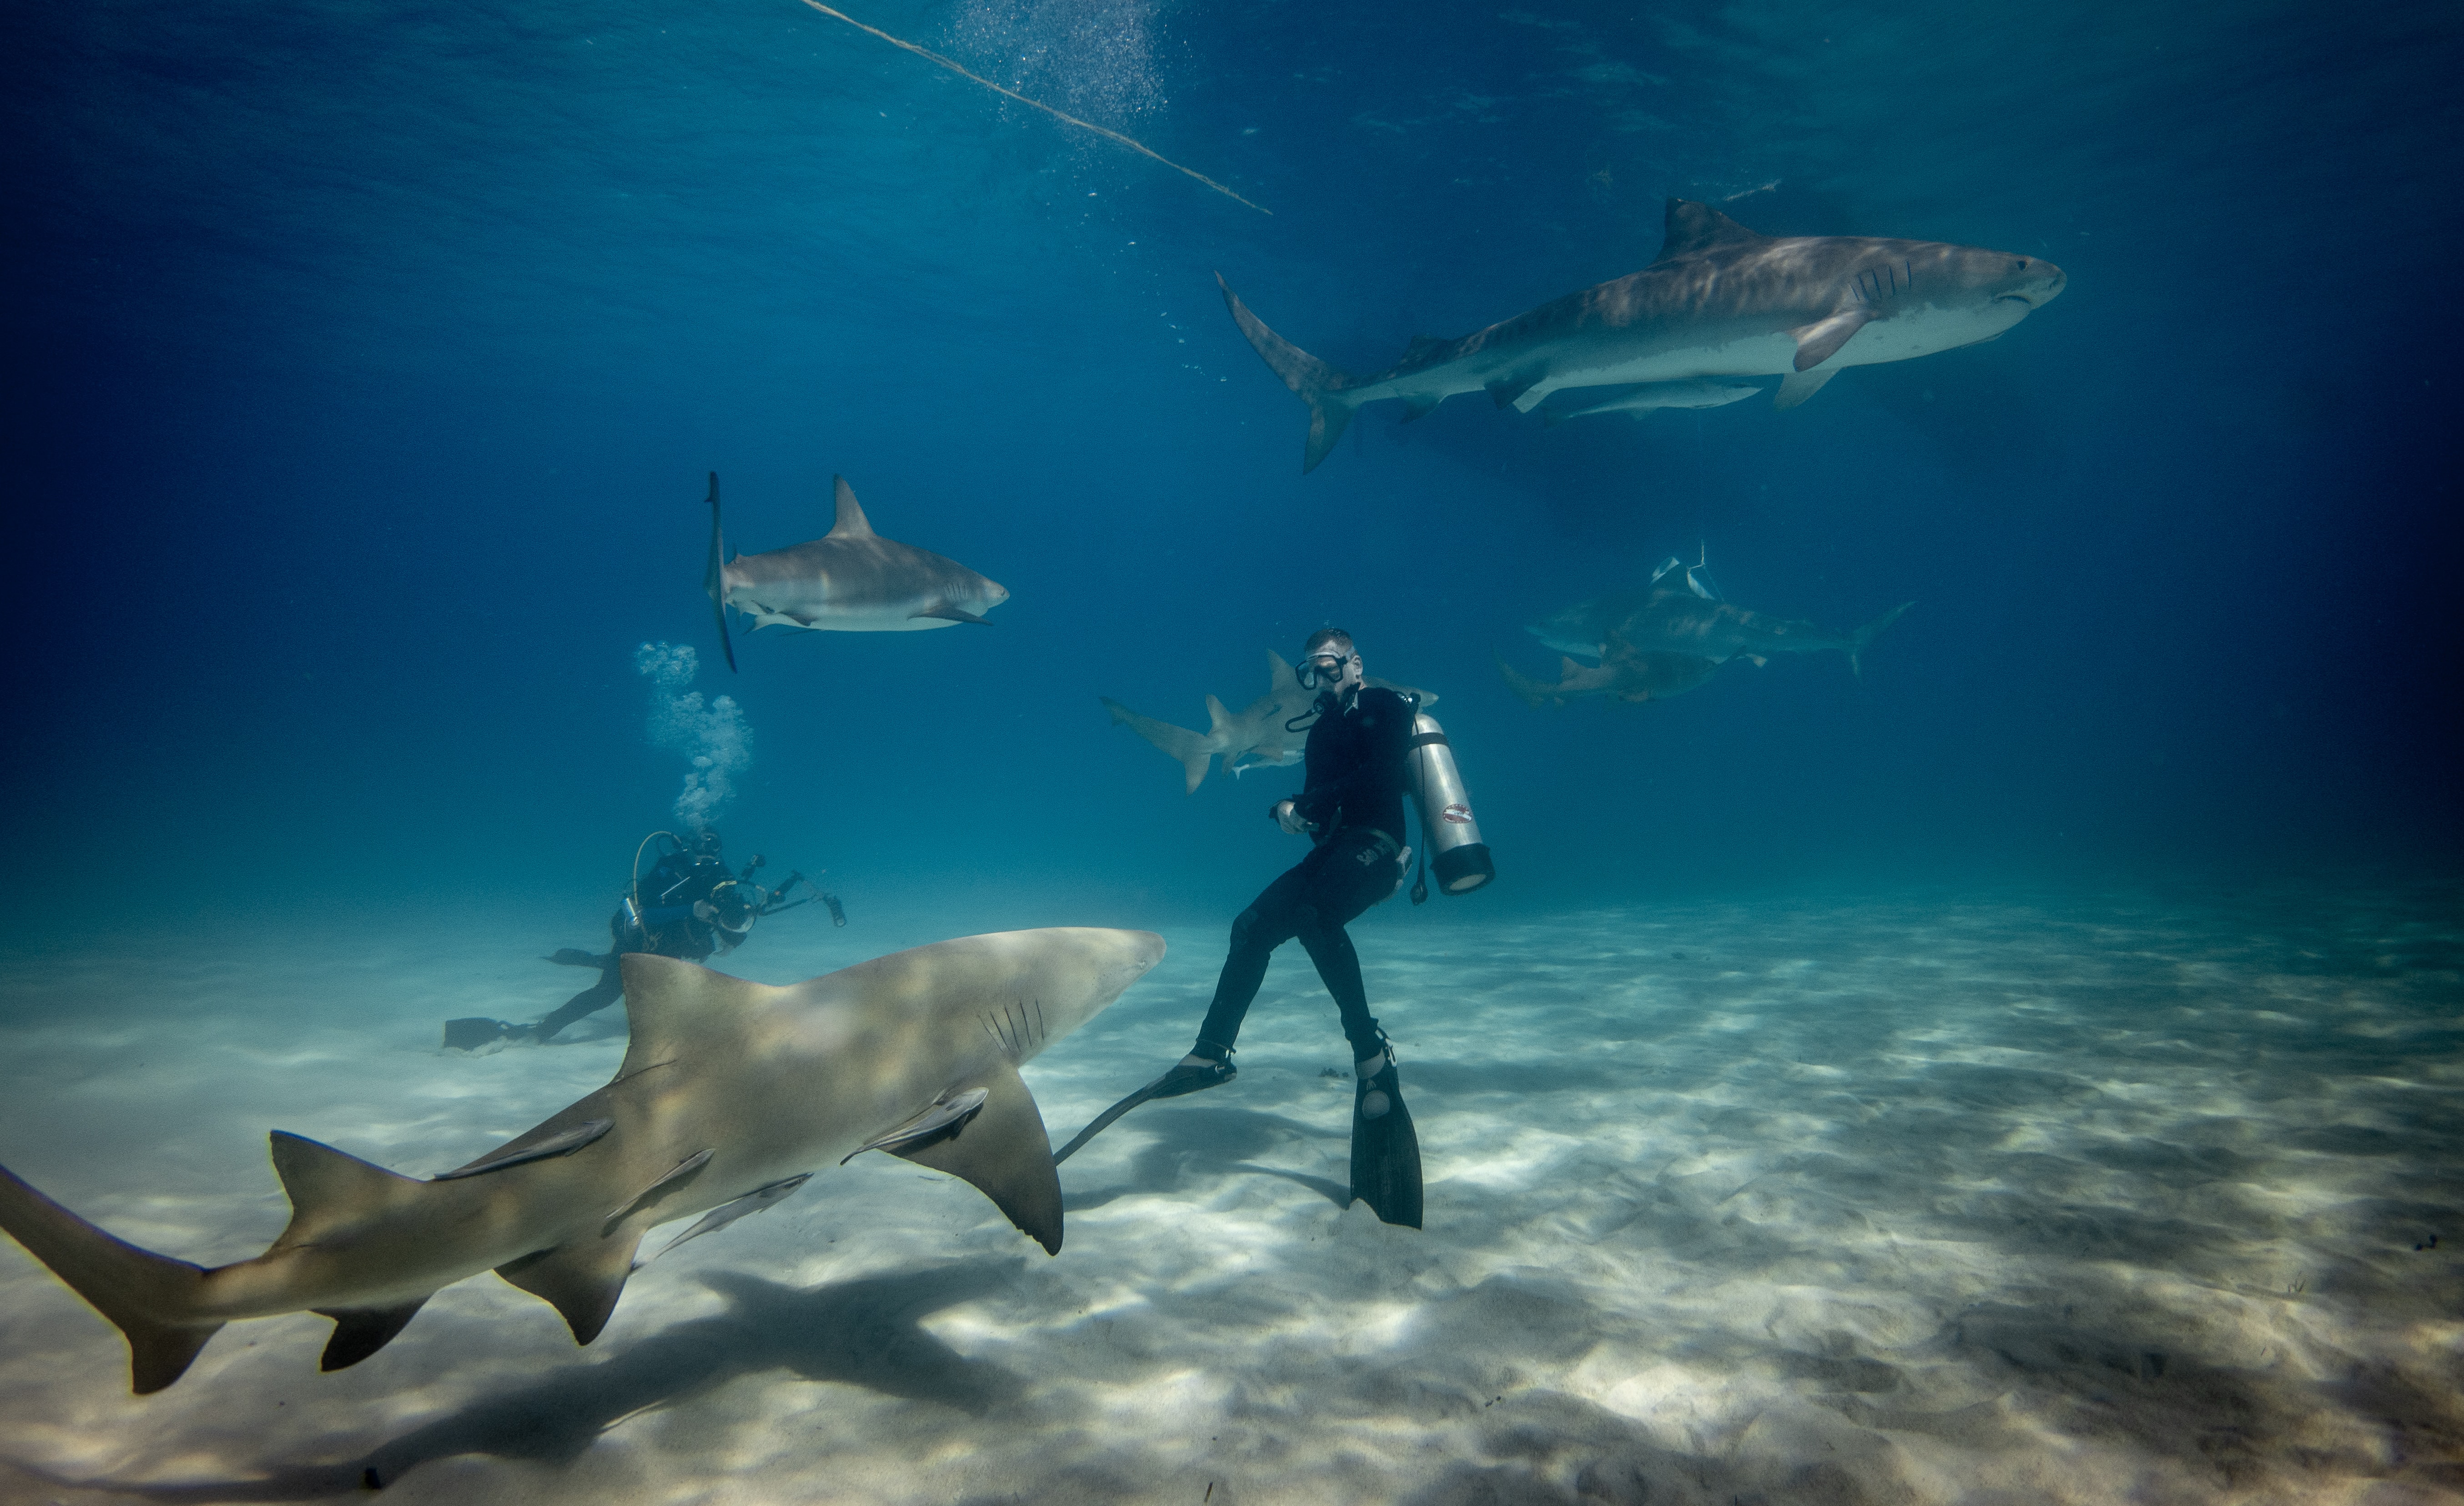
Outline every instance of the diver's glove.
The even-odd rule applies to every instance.
[[[1295,800],[1287,798],[1278,802],[1270,809],[1270,814],[1284,832],[1292,835],[1307,835],[1316,830],[1316,824],[1300,816]]]

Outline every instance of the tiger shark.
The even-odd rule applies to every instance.
[[[1743,656],[1759,664],[1774,654],[1838,650],[1847,654],[1853,673],[1861,679],[1861,658],[1874,640],[1914,603],[1902,603],[1858,628],[1844,633],[1744,608],[1712,596],[1695,578],[1701,566],[1687,567],[1672,557],[1661,563],[1645,590],[1579,603],[1526,629],[1560,653],[1604,658],[1613,638],[1636,651],[1665,652],[1703,657],[1716,664]]]
[[[1108,697],[1098,698],[1111,712],[1113,725],[1125,725],[1184,767],[1185,792],[1194,794],[1208,774],[1210,756],[1221,754],[1222,771],[1235,777],[1253,768],[1286,766],[1300,761],[1308,729],[1293,730],[1286,725],[1309,713],[1316,693],[1302,686],[1292,666],[1270,649],[1267,654],[1269,684],[1267,691],[1235,715],[1213,694],[1206,695],[1210,731],[1201,733],[1137,713]],[[1375,677],[1365,677],[1364,683],[1413,697],[1422,709],[1436,703],[1434,693]]]
[[[1776,407],[1799,405],[1845,366],[1896,361],[1992,339],[2061,293],[2067,275],[2051,262],[2016,253],[1906,239],[1763,236],[1702,203],[1670,199],[1661,255],[1642,270],[1545,304],[1458,339],[1417,338],[1397,364],[1370,378],[1354,378],[1290,344],[1251,313],[1217,274],[1231,316],[1265,361],[1310,409],[1303,472],[1321,463],[1363,403],[1398,398],[1412,422],[1451,395],[1485,390],[1497,404],[1527,413],[1558,389],[1781,374]]]
[[[0,1226],[124,1332],[131,1351],[132,1389],[145,1395],[174,1383],[226,1321],[308,1310],[336,1320],[320,1367],[335,1370],[363,1360],[395,1338],[437,1289],[489,1270],[557,1307],[580,1343],[590,1343],[613,1313],[646,1230],[666,1222],[742,1203],[738,1212],[695,1226],[697,1233],[773,1202],[814,1169],[875,1147],[970,1182],[1051,1254],[1062,1246],[1063,1208],[1047,1133],[1018,1068],[1110,1005],[1164,955],[1164,940],[1148,931],[1067,928],[971,936],[918,947],[787,987],[763,986],[653,954],[622,958],[631,1040],[611,1082],[466,1166],[427,1180],[405,1176],[304,1137],[275,1131],[271,1158],[294,1208],[288,1227],[260,1256],[209,1270],[120,1241],[0,1168]]]
[[[736,669],[727,615],[730,606],[753,616],[755,630],[771,624],[819,630],[879,632],[922,630],[966,623],[988,625],[982,613],[1009,599],[1006,588],[943,556],[877,535],[844,476],[834,476],[835,524],[825,537],[767,553],[725,558],[717,476],[710,476],[711,543],[705,586],[711,598],[728,665]]]

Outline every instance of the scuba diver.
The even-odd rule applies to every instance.
[[[544,1018],[530,1026],[479,1016],[449,1020],[444,1027],[445,1047],[469,1051],[499,1040],[525,1040],[544,1044],[567,1026],[616,1002],[623,994],[621,958],[627,952],[643,952],[695,962],[731,951],[747,938],[758,919],[819,900],[825,904],[838,927],[847,924],[841,902],[797,872],[772,891],[752,881],[767,861],[757,853],[738,873],[730,873],[717,831],[704,826],[688,839],[662,831],[645,838],[642,848],[659,840],[663,847],[649,874],[640,874],[637,847],[634,877],[609,922],[613,946],[605,954],[562,948],[545,961],[600,970],[599,979]],[[786,895],[801,882],[813,891],[803,900],[787,901]]]
[[[1298,672],[1304,688],[1319,691],[1310,709],[1287,728],[1297,732],[1306,720],[1305,786],[1299,797],[1277,801],[1267,813],[1286,833],[1309,836],[1313,850],[1265,888],[1233,923],[1229,951],[1194,1046],[1169,1072],[1105,1113],[1054,1157],[1061,1161],[1127,1111],[1147,1101],[1196,1093],[1234,1080],[1233,1043],[1277,947],[1297,937],[1335,1002],[1354,1062],[1355,1101],[1352,1136],[1352,1198],[1368,1202],[1382,1221],[1418,1228],[1421,1223],[1421,1176],[1417,1138],[1399,1091],[1395,1053],[1368,1004],[1358,958],[1344,926],[1400,888],[1412,852],[1402,841],[1409,756],[1423,740],[1415,733],[1417,706],[1412,697],[1363,683],[1363,662],[1348,632],[1324,628],[1309,639]]]

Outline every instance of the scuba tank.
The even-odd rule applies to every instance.
[[[1437,719],[1419,711],[1408,745],[1409,777],[1419,810],[1424,864],[1434,862],[1441,889],[1447,894],[1466,894],[1491,881],[1496,876],[1489,848],[1484,841],[1448,740]],[[1425,871],[1411,892],[1415,905],[1426,901],[1427,887]]]

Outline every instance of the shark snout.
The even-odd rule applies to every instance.
[[[2067,283],[2067,275],[2059,267],[2048,261],[2023,256],[2013,256],[2012,272],[2015,274],[2015,282],[1994,300],[2010,299],[2021,302],[2032,310],[2042,306],[2060,295]]]

